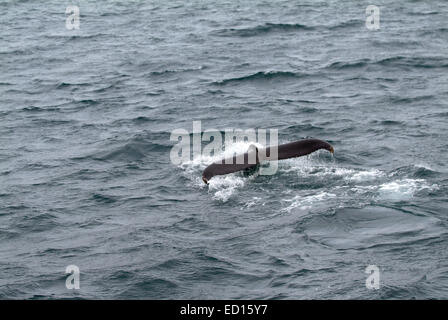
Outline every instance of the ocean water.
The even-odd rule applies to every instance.
[[[447,223],[448,159],[448,3],[444,1],[264,1],[260,0],[124,1],[27,1],[1,0],[0,11],[0,298],[23,299],[81,298],[88,299],[448,299]],[[213,178],[207,187],[201,180],[201,172],[214,158],[199,155],[176,166],[170,161],[171,131],[181,128],[191,131],[193,121],[201,121],[202,128],[278,129],[280,143],[311,137],[329,141],[335,148],[334,156],[322,151],[306,157],[282,161],[274,176],[234,174]],[[380,7],[380,30],[366,29],[366,7],[372,3]],[[66,266],[75,265],[80,269],[80,290],[66,289]],[[66,29],[66,6],[77,5],[80,10],[80,29]],[[380,268],[379,289],[367,289],[365,269],[371,264]],[[229,144],[225,151],[245,151],[251,142]]]

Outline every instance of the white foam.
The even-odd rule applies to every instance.
[[[245,185],[245,180],[243,177],[239,177],[232,175],[227,175],[220,177],[214,177],[209,183],[209,192],[214,193],[213,198],[225,202],[235,193],[237,189]]]
[[[283,201],[290,202],[292,203],[287,207],[282,210],[285,211],[289,212],[292,210],[297,208],[301,210],[308,210],[315,206],[316,203],[327,201],[329,199],[338,197],[336,195],[336,194],[325,192],[320,192],[322,193],[307,195],[298,195],[292,198],[293,199],[287,199]]]
[[[258,197],[252,197],[252,199],[246,202],[245,206],[240,209],[242,210],[244,208],[249,208],[253,206],[257,205],[261,203],[261,205],[264,206],[265,204],[266,203],[262,203],[261,202],[262,198]]]
[[[385,183],[380,185],[378,189],[379,194],[382,199],[397,200],[404,200],[413,197],[416,192],[426,189],[433,190],[437,189],[439,187],[436,185],[431,185],[427,184],[426,180],[422,179],[401,179]]]
[[[348,181],[358,182],[369,181],[385,176],[384,172],[378,169],[364,170],[353,169],[341,167],[333,164],[320,164],[318,160],[319,159],[297,158],[285,161],[281,168],[282,172],[297,172],[298,175],[303,177],[312,176],[332,176],[342,178]]]
[[[357,172],[347,177],[347,179],[358,182],[374,180],[380,177],[382,177],[386,174],[384,172],[376,169],[371,169],[373,170],[361,171]]]
[[[196,156],[194,159],[186,161],[178,166],[183,170],[184,170],[185,176],[191,180],[194,186],[201,188],[207,187],[201,179],[202,172],[207,166],[216,161],[226,158],[231,157],[235,154],[241,154],[246,152],[251,145],[255,145],[259,148],[263,147],[261,144],[249,141],[250,142],[237,142],[225,146],[225,149],[212,156],[208,155],[204,155]],[[249,177],[242,177],[236,173],[234,174],[230,174],[223,176],[215,176],[209,182],[208,188],[210,193],[213,193],[213,198],[225,202],[240,188],[244,186],[245,183],[256,176],[256,174]]]
[[[373,185],[367,186],[357,186],[359,185],[352,187],[350,190],[357,193],[365,193],[375,191],[378,189],[378,186]]]

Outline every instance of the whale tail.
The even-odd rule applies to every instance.
[[[223,175],[240,171],[250,172],[259,165],[261,161],[268,160],[280,160],[303,156],[307,155],[320,149],[325,149],[334,154],[334,148],[327,142],[317,139],[306,139],[277,146],[278,153],[276,158],[266,158],[260,159],[258,148],[253,144],[250,145],[248,151],[244,154],[236,156],[213,163],[206,168],[203,172],[202,179],[207,185],[213,176],[219,175]],[[272,154],[269,146],[264,154]]]

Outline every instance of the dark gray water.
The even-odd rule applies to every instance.
[[[448,180],[447,156],[448,86],[448,5],[446,1],[219,1],[2,1],[0,10],[0,298],[106,298],[199,299],[220,298],[335,299],[375,299],[448,298],[447,202]],[[327,140],[335,146],[334,158],[322,151],[307,157],[284,161],[275,176],[244,176],[237,174],[214,178],[208,187],[201,182],[201,172],[212,159],[199,156],[178,166],[170,162],[170,131],[180,128],[192,131],[192,122],[201,120],[203,129],[248,128],[278,129],[280,143],[311,137]],[[68,4],[80,6],[80,30],[65,29],[65,9]],[[380,29],[372,32],[364,26],[368,4],[380,6]],[[380,267],[380,290],[367,290],[365,268],[372,264]],[[73,264],[80,268],[80,290],[67,290],[65,268]],[[228,148],[244,151],[248,144],[235,144]]]

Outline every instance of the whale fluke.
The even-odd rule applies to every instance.
[[[294,142],[284,144],[277,146],[278,157],[274,158],[271,154],[271,147],[266,148],[266,152],[260,153],[258,149],[252,145],[246,153],[212,163],[203,171],[202,179],[207,185],[211,178],[217,175],[223,175],[240,171],[256,167],[259,163],[266,160],[270,161],[288,159],[307,155],[321,149],[325,149],[334,154],[334,149],[328,142],[317,139],[305,139]],[[266,157],[261,156],[266,154]]]

